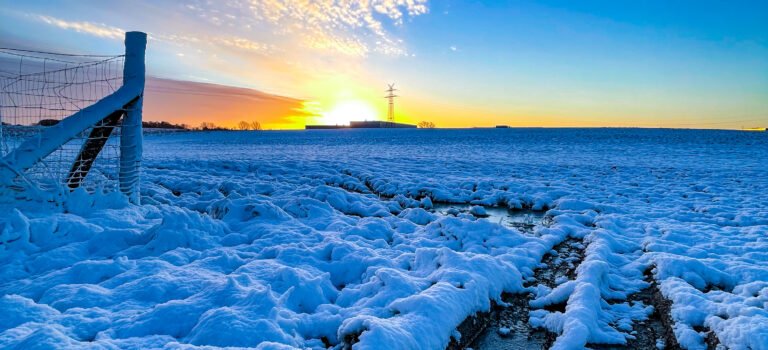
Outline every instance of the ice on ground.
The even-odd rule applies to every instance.
[[[672,305],[675,337],[685,349],[703,348],[705,332],[712,331],[720,343],[732,349],[764,349],[768,347],[768,180],[765,162],[768,142],[763,134],[720,131],[650,130],[503,130],[387,130],[154,134],[146,136],[141,206],[131,205],[119,195],[76,192],[57,203],[3,202],[0,230],[0,347],[106,348],[207,347],[316,348],[353,342],[356,349],[443,349],[466,316],[485,309],[504,292],[533,292],[531,323],[559,334],[555,349],[579,349],[588,343],[621,344],[632,338],[631,324],[648,317],[650,306],[626,301],[628,295],[647,287],[643,274],[649,270]],[[572,280],[559,279],[556,288],[523,289],[545,254],[568,236],[584,240],[585,256]],[[544,227],[494,220],[495,209],[547,211],[548,227]],[[565,303],[564,311],[548,311],[548,306]]]

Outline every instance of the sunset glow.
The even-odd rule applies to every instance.
[[[655,1],[630,3],[542,1],[495,2],[427,1],[384,2],[334,1],[237,1],[225,2],[114,2],[99,8],[90,3],[18,2],[0,9],[0,42],[1,46],[106,54],[122,52],[122,36],[127,29],[148,32],[147,74],[186,87],[147,92],[147,100],[175,100],[179,111],[148,103],[146,118],[197,124],[204,120],[231,127],[242,120],[259,120],[265,128],[300,128],[309,123],[345,123],[354,118],[386,120],[386,103],[383,92],[389,82],[398,84],[396,119],[402,122],[432,121],[439,127],[510,126],[577,127],[595,126],[618,127],[744,128],[768,126],[768,5],[764,2],[675,2]],[[184,81],[213,84],[251,92],[226,97],[187,89]],[[253,95],[271,96],[265,99],[246,97]]]
[[[323,114],[319,121],[321,124],[332,125],[348,125],[350,121],[376,120],[379,119],[368,103],[358,100],[354,100],[350,101],[340,101],[333,109],[328,112]]]

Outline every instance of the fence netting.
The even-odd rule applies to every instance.
[[[0,48],[0,156],[5,157],[23,142],[30,140],[39,140],[43,130],[53,127],[62,120],[114,92],[123,84],[124,55],[105,56],[97,55],[77,55],[5,48]],[[119,143],[121,112],[107,117],[62,145],[58,149],[18,176],[17,181],[20,187],[32,185],[42,189],[59,188],[67,184],[70,188],[81,186],[89,190],[101,189],[113,189],[117,187],[120,154]],[[94,144],[104,146],[98,149]]]

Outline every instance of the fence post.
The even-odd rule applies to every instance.
[[[120,150],[119,188],[129,199],[133,204],[140,204],[140,166],[143,149],[142,144],[143,140],[142,131],[142,115],[143,93],[145,82],[145,54],[147,38],[146,34],[142,32],[127,32],[125,38],[125,56],[123,76],[123,86],[136,87],[139,92],[138,97],[126,106],[121,129]]]

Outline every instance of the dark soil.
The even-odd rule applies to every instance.
[[[635,323],[633,327],[632,335],[636,338],[629,340],[626,345],[606,345],[588,344],[587,346],[594,349],[605,350],[632,349],[657,349],[656,343],[658,339],[662,340],[665,346],[664,349],[674,350],[681,349],[674,335],[673,328],[674,322],[671,317],[671,301],[665,298],[660,291],[656,281],[648,269],[645,274],[645,280],[650,283],[650,287],[629,296],[627,300],[634,301],[640,301],[646,305],[650,305],[654,307],[654,312],[650,315],[648,320]],[[715,334],[704,327],[694,330],[706,333],[705,341],[708,350],[713,350],[718,348],[719,342]]]
[[[653,276],[648,272],[646,275],[646,281],[650,283],[650,287],[633,294],[628,297],[628,301],[639,301],[646,305],[650,305],[654,307],[654,312],[649,316],[648,320],[637,322],[633,325],[633,329],[631,333],[636,339],[629,339],[626,345],[614,345],[588,344],[587,346],[594,349],[605,350],[632,349],[658,349],[657,342],[660,338],[664,345],[664,349],[673,350],[681,349],[677,342],[672,329],[673,323],[670,315],[671,305],[671,301],[663,297]]]
[[[447,349],[462,349],[470,347],[474,349],[548,349],[558,336],[543,329],[533,329],[528,321],[530,308],[529,303],[533,295],[521,294],[510,294],[506,293],[501,296],[506,306],[494,305],[490,312],[479,313],[466,319],[457,329],[462,335],[459,341],[452,338]],[[534,275],[536,279],[525,286],[531,286],[542,284],[552,287],[556,286],[555,281],[561,277],[574,278],[576,265],[583,259],[583,247],[577,240],[569,238],[554,248],[558,255],[546,255],[542,262],[548,267],[535,270]],[[503,327],[510,332],[502,332]]]

